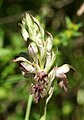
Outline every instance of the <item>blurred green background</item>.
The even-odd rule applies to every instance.
[[[58,87],[56,81],[55,84],[55,91],[48,105],[47,112],[47,120],[84,120],[84,7],[83,3],[84,4],[83,0],[0,0],[0,120],[23,120],[25,115],[26,108],[28,96],[28,94],[30,90],[30,84],[31,78],[24,78],[21,73],[17,64],[9,62],[20,52],[23,51],[25,52],[27,49],[23,39],[21,35],[19,23],[21,22],[22,16],[24,12],[28,12],[32,13],[32,15],[36,16],[46,30],[48,30],[54,37],[54,38],[53,46],[56,51],[57,47],[58,47],[59,52],[57,58],[58,62],[56,61],[59,66],[65,63],[71,64],[76,70],[75,74],[69,73],[68,76],[68,81],[69,79],[68,88],[68,93],[66,94]],[[39,114],[39,105],[33,102],[32,105],[30,117],[30,120],[38,120]]]

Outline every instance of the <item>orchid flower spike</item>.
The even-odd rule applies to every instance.
[[[67,64],[65,64],[60,67],[54,67],[54,63],[56,62],[57,52],[54,52],[53,47],[53,40],[54,40],[51,34],[45,30],[43,28],[40,24],[36,18],[31,15],[27,13],[26,13],[23,18],[22,20],[21,27],[21,31],[23,38],[27,45],[27,49],[28,49],[26,53],[25,52],[21,52],[12,62],[18,62],[19,64],[20,69],[22,72],[24,76],[29,77],[28,75],[31,74],[33,74],[33,80],[31,82],[31,93],[34,97],[34,101],[37,103],[38,103],[40,99],[46,96],[47,98],[47,103],[51,97],[53,93],[54,87],[52,83],[54,82],[52,81],[56,79],[54,78],[58,78],[60,79],[59,83],[58,83],[60,87],[64,89],[65,92],[67,92],[67,82],[68,84],[66,73],[70,71],[70,69],[74,70],[75,69],[71,66]]]

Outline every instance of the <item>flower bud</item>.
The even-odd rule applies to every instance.
[[[31,42],[28,47],[28,51],[30,56],[34,59],[32,60],[37,60],[38,50],[37,45],[35,43]]]
[[[42,47],[43,47],[44,43],[44,30],[36,18],[35,18],[30,14],[26,13],[23,17],[22,24],[21,23],[22,31],[22,35],[25,41],[27,41],[28,38],[32,41],[36,43],[39,48]]]

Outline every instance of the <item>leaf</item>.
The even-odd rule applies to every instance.
[[[2,48],[4,43],[4,30],[2,29],[0,29],[0,48]]]
[[[0,48],[0,56],[8,56],[6,55],[11,54],[11,50],[6,48]]]
[[[77,101],[79,105],[84,105],[84,88],[83,90],[82,88],[78,90],[77,97]]]
[[[20,74],[16,75],[10,75],[6,80],[8,85],[9,82],[11,84],[16,83],[23,79],[23,80],[25,79],[21,76],[23,75],[18,75]]]
[[[3,87],[0,87],[0,101],[2,99],[6,99],[8,95],[7,93],[7,89],[6,91]]]
[[[66,25],[67,29],[72,29],[73,28],[73,24],[69,17],[66,17]]]
[[[13,44],[11,45],[15,47],[13,48],[18,48],[18,49],[22,47],[24,45],[24,41],[23,41],[21,36],[17,33],[13,33],[11,36],[11,41],[9,41]]]
[[[47,120],[45,118],[45,114],[39,119],[42,120]]]

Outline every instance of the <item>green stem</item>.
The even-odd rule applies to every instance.
[[[46,99],[45,97],[41,103],[40,104],[41,108],[40,112],[41,110],[40,115],[40,120],[46,120],[46,111],[48,103],[53,94],[53,92],[54,88],[52,87],[51,86],[49,93],[49,95]],[[43,111],[43,109],[44,109],[44,110]]]
[[[25,120],[29,120],[29,117],[31,108],[32,100],[33,96],[31,95],[29,95],[27,106],[25,117]]]
[[[40,106],[40,120],[46,120],[46,110],[47,106],[46,101],[45,99],[41,101]]]

